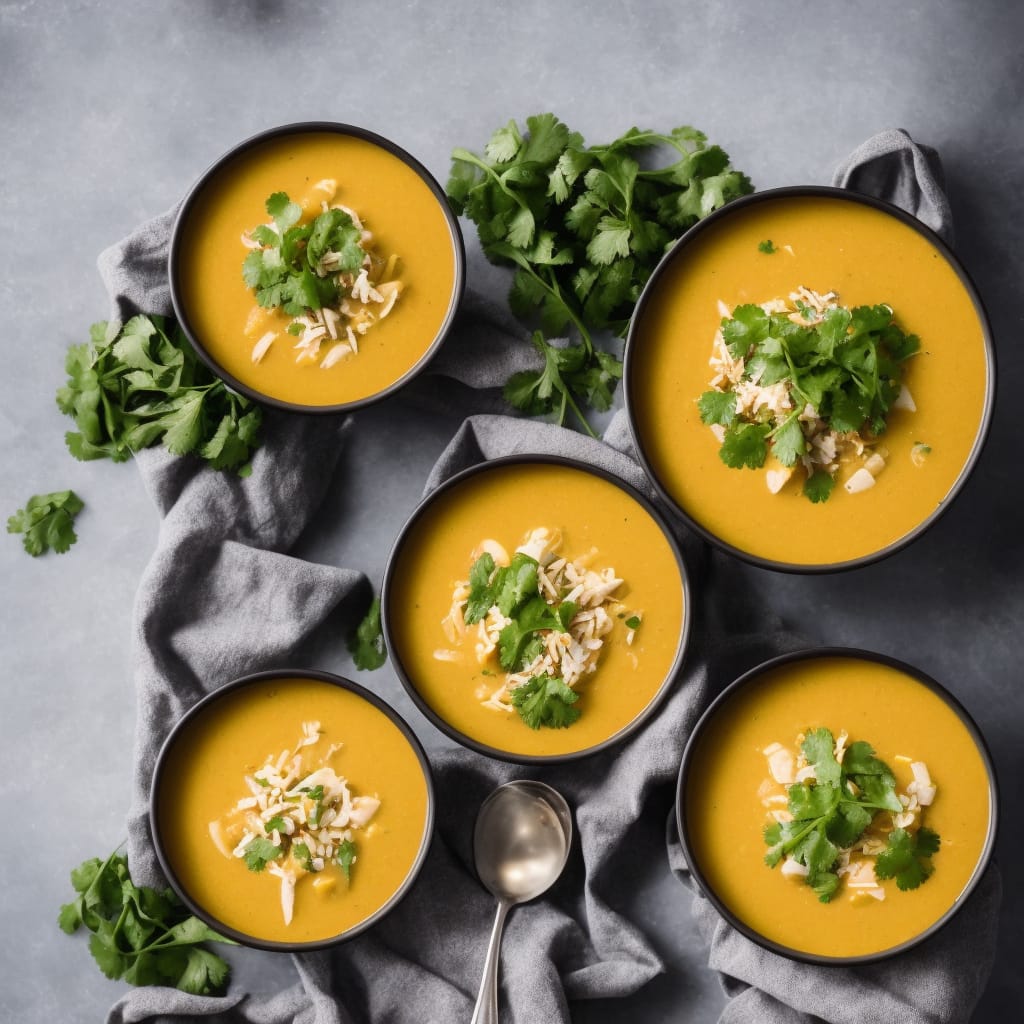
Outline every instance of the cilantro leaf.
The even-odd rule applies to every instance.
[[[536,730],[542,727],[557,728],[566,728],[578,720],[581,713],[574,705],[580,696],[559,678],[545,673],[535,676],[511,691],[512,703],[522,719],[529,727]]]
[[[108,458],[118,462],[127,460],[137,451],[161,442],[174,454],[196,453],[216,469],[234,469],[248,462],[258,445],[262,410],[248,399],[230,391],[200,362],[178,326],[164,317],[142,314],[123,325],[103,322],[93,325],[89,344],[70,347],[66,360],[67,384],[56,392],[59,410],[74,418],[78,430],[65,434],[69,453],[81,460]]]
[[[56,553],[65,553],[78,538],[73,527],[74,519],[85,506],[73,491],[68,490],[31,496],[25,507],[7,519],[7,533],[23,535],[22,543],[26,552],[35,557],[52,548]]]
[[[280,833],[286,833],[287,827],[285,820],[281,815],[276,815],[264,823],[264,830],[268,835],[276,830]]]
[[[939,850],[940,836],[928,827],[921,827],[915,835],[903,829],[894,829],[889,835],[886,849],[876,857],[875,874],[880,879],[896,879],[897,887],[902,891],[916,889],[931,876],[934,870],[931,858]]]
[[[357,857],[357,851],[355,843],[350,840],[343,840],[338,846],[336,854],[336,861],[341,868],[347,879],[351,880],[351,869]]]
[[[291,853],[302,868],[307,871],[312,871],[312,854],[308,846],[303,842],[295,842],[290,845]]]
[[[530,644],[534,634],[541,630],[560,629],[561,625],[558,619],[549,607],[543,597],[537,596],[527,601],[510,623],[503,628],[499,635],[499,660],[502,667],[509,671],[514,671],[527,667],[535,658],[539,650]]]
[[[769,323],[769,316],[759,305],[746,304],[734,308],[731,318],[724,318],[721,326],[723,337],[731,355],[736,359],[745,357],[750,349],[764,341],[768,337]]]
[[[382,666],[387,659],[387,651],[385,647],[381,622],[380,599],[376,596],[371,603],[367,612],[348,641],[348,649],[358,670],[374,670]]]
[[[739,425],[732,425],[726,429],[725,437],[719,451],[720,458],[728,466],[732,468],[746,467],[756,469],[763,466],[768,454],[767,438],[771,428],[767,425],[743,423]]]
[[[496,567],[492,556],[485,551],[474,563],[470,570],[469,577],[470,593],[463,611],[464,622],[471,625],[481,621],[495,603],[495,594],[490,582]]]
[[[244,851],[243,859],[247,867],[254,872],[262,872],[269,861],[274,860],[281,856],[283,852],[280,846],[276,846],[268,839],[257,836],[249,842]]]
[[[828,785],[835,785],[839,783],[842,770],[834,755],[834,737],[826,727],[807,731],[800,749],[809,765],[813,766],[817,783]],[[846,771],[851,771],[847,765]]]
[[[539,587],[538,579],[539,563],[527,554],[517,551],[502,576],[500,589],[497,593],[495,602],[504,616],[510,616],[526,599],[537,595]]]
[[[718,424],[729,426],[735,421],[737,400],[734,392],[706,391],[698,398],[698,406],[702,422],[709,425]]]
[[[761,253],[768,254],[774,254],[777,250],[771,239],[764,239],[758,245],[758,249]]]
[[[835,485],[835,479],[825,470],[816,470],[803,484],[803,494],[813,502],[818,503],[828,500]]]
[[[634,630],[638,629],[642,621],[640,617],[636,615],[633,615],[625,620],[625,624],[629,630]]]
[[[771,450],[776,459],[785,466],[790,467],[795,465],[798,460],[807,450],[807,444],[797,415],[793,414],[779,427],[771,435],[772,443]]]

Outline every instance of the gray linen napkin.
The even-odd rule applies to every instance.
[[[748,610],[763,627],[751,636],[731,636],[723,623],[735,620],[735,564],[711,553],[678,528],[697,587],[696,627],[684,672],[660,713],[631,742],[583,762],[539,772],[503,765],[462,749],[433,757],[439,804],[435,839],[419,881],[400,906],[373,930],[334,951],[294,957],[301,982],[274,996],[199,997],[163,988],[134,989],[112,1007],[109,1022],[167,1021],[201,1015],[254,1024],[347,1024],[366,1020],[404,1023],[468,1021],[482,966],[493,903],[472,876],[471,835],[474,811],[493,786],[512,777],[542,777],[564,791],[573,804],[578,835],[566,875],[545,899],[517,910],[509,924],[503,952],[503,1020],[517,1024],[568,1021],[567,1000],[629,995],[663,968],[642,932],[615,910],[618,890],[636,876],[636,858],[646,856],[645,827],[668,808],[683,745],[710,692],[765,656],[797,645],[762,608]],[[136,461],[164,519],[157,548],[137,597],[134,640],[139,707],[134,801],[129,821],[129,853],[133,875],[151,884],[160,883],[144,807],[154,755],[173,722],[203,694],[240,673],[284,663],[312,632],[351,621],[354,599],[367,583],[357,572],[290,559],[287,552],[316,511],[345,438],[345,421],[272,414],[250,478],[242,481],[158,451],[141,452]],[[765,953],[728,928],[701,898],[695,910],[731,999],[723,1021],[802,1022],[810,1011],[829,1021],[956,1021],[966,1019],[991,966],[998,878],[992,873],[953,927],[912,955],[885,967],[842,972],[804,967]],[[535,364],[521,331],[505,313],[470,294],[456,331],[411,396],[446,410],[485,412],[500,408],[498,388],[509,372]],[[618,413],[600,443],[551,425],[491,414],[467,419],[433,470],[427,490],[469,464],[518,452],[564,453],[605,468],[650,494],[650,488],[634,459],[623,414]],[[100,265],[117,314],[169,311],[164,262],[171,212],[102,255]],[[885,134],[861,147],[874,184],[917,211],[922,195],[942,194],[926,160],[914,160]],[[860,168],[847,165],[843,175],[852,183]],[[907,985],[902,974],[912,968],[916,983]]]

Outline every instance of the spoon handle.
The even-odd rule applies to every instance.
[[[498,1008],[498,986],[500,947],[505,920],[511,905],[502,900],[499,901],[487,951],[484,970],[471,1024],[499,1024]]]

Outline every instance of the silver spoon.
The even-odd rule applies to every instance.
[[[572,820],[567,802],[556,790],[540,782],[520,780],[501,785],[486,798],[478,814],[474,835],[474,858],[479,879],[499,901],[488,948],[482,980],[471,1024],[498,1024],[498,973],[500,945],[506,916],[512,907],[540,896],[556,881],[565,866],[572,838]]]

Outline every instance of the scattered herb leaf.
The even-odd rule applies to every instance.
[[[641,623],[641,617],[634,615],[626,619],[625,624],[630,630],[634,630],[638,629]]]
[[[563,728],[570,726],[580,718],[580,711],[573,706],[580,696],[560,678],[545,673],[535,676],[510,692],[513,705],[526,725],[535,730],[542,727]]]
[[[73,525],[75,518],[85,505],[72,490],[31,496],[25,506],[7,519],[7,533],[23,535],[22,541],[25,551],[35,557],[51,549],[57,553],[66,553],[77,538]]]
[[[771,239],[765,239],[760,242],[758,246],[759,251],[765,254],[774,254],[777,250]]]

